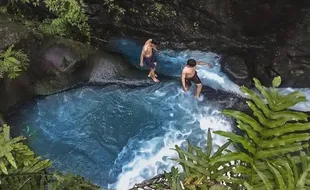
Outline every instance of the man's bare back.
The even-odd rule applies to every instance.
[[[144,57],[151,57],[153,53],[153,48],[151,43],[150,42],[146,42],[144,46],[143,45],[143,50],[142,50],[144,54]]]
[[[190,78],[194,77],[196,70],[194,67],[185,66],[183,70],[184,74],[185,74],[185,78]]]
[[[196,65],[209,65],[207,66],[211,67],[213,66],[209,63],[206,63],[198,61],[197,62],[193,59],[189,59],[187,62],[187,65],[183,68],[182,73],[181,79],[183,90],[186,92],[191,85],[192,82],[196,84],[197,88],[195,96],[197,98],[199,98],[202,88],[201,80],[200,79],[197,74],[196,67]]]

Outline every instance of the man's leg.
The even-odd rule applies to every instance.
[[[200,83],[195,85],[197,86],[197,88],[195,97],[198,98],[199,98],[202,88],[202,84]]]
[[[157,64],[157,62],[152,63],[154,64],[154,72],[153,70],[154,77],[157,77],[157,74],[155,73]]]
[[[148,76],[149,77],[154,78],[152,77],[157,77],[157,75],[155,73],[155,68],[157,64],[158,63],[154,62],[152,67],[151,68],[149,73]]]
[[[152,68],[150,72],[151,74],[150,75],[152,76],[150,76],[153,80],[154,82],[158,82],[160,81],[156,78],[155,73],[155,68]]]

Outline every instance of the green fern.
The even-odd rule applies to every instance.
[[[292,190],[303,190],[310,189],[310,176],[307,175],[310,173],[310,162],[308,157],[305,152],[301,151],[299,156],[292,157],[288,155],[284,158],[272,161],[266,161],[265,163],[261,163],[257,168],[254,166],[256,173],[260,176],[251,182],[259,181],[263,181],[264,185],[260,183],[254,183],[251,185],[247,182],[245,182],[245,186],[248,190],[253,189],[265,189],[263,188],[269,189]],[[269,175],[269,177],[266,176]]]
[[[50,22],[51,25],[52,26],[48,28],[55,27],[54,33],[51,34],[59,34],[63,35],[68,33],[71,30],[70,27],[75,27],[79,29],[82,33],[83,34],[89,37],[90,37],[90,27],[87,22],[88,21],[88,17],[84,9],[85,5],[83,1],[84,0],[44,0],[45,4],[47,8],[58,16],[58,18]]]
[[[85,11],[85,3],[81,0],[42,0],[44,1],[36,0],[13,0],[9,2],[9,7],[14,10],[14,14],[18,13],[20,17],[27,17],[28,10],[24,10],[20,5],[25,4],[30,4],[35,7],[39,5],[44,6],[57,18],[53,19],[46,19],[40,24],[38,28],[43,32],[50,35],[57,35],[62,36],[71,37],[73,32],[71,31],[80,31],[80,33],[90,38],[91,34],[90,31],[91,31],[90,27],[88,23],[88,16]],[[29,17],[31,20],[36,18]]]
[[[224,160],[237,160],[242,161],[245,166],[242,171],[237,169],[242,166],[237,166],[236,173],[242,174],[242,178],[247,179],[245,186],[249,187],[253,186],[255,190],[260,188],[273,189],[278,185],[283,190],[283,179],[279,177],[278,170],[270,163],[285,156],[302,150],[308,146],[307,142],[310,138],[310,133],[308,132],[310,125],[307,114],[300,112],[287,110],[292,106],[307,99],[299,92],[295,92],[285,95],[281,95],[275,87],[279,86],[281,82],[279,76],[273,80],[273,87],[269,90],[265,87],[256,79],[254,79],[255,85],[267,101],[267,105],[259,96],[251,90],[245,87],[241,87],[241,91],[250,97],[252,101],[246,101],[257,120],[250,116],[239,111],[229,110],[224,110],[223,114],[236,118],[238,123],[237,127],[245,132],[245,136],[237,135],[231,132],[219,131],[213,133],[226,137],[236,145],[240,146],[246,151],[241,152],[240,148],[237,153],[229,153],[217,159]],[[239,154],[232,158],[233,154]],[[263,165],[264,168],[258,167]]]
[[[29,149],[28,147],[21,142],[26,138],[22,137],[10,138],[10,127],[4,124],[0,129],[0,169],[1,167],[0,176],[0,189],[17,189],[21,190],[40,189],[46,189],[47,186],[49,190],[61,190],[66,189],[71,190],[99,190],[100,188],[89,181],[86,181],[83,177],[70,174],[64,175],[56,173],[52,173],[50,174],[45,172],[45,169],[51,167],[51,162],[48,160],[43,160],[39,157],[35,157],[34,152]]]
[[[7,74],[10,79],[13,79],[17,77],[22,70],[26,70],[27,67],[29,63],[29,60],[26,54],[21,50],[13,50],[14,46],[15,45],[10,45],[6,51],[0,52],[0,78],[3,78],[5,73],[6,74]]]
[[[26,138],[22,137],[10,138],[10,130],[9,126],[5,125],[0,128],[0,170],[1,168],[0,177],[1,185],[5,187],[9,187],[12,189],[33,189],[39,187],[43,188],[44,184],[46,184],[50,176],[50,175],[45,174],[44,169],[50,167],[51,163],[49,160],[41,160],[40,157],[35,157],[33,152],[25,145],[20,142]]]
[[[50,35],[54,35],[65,36],[69,34],[69,24],[66,19],[62,18],[56,18],[58,19],[49,20],[45,20],[39,27],[39,28],[42,32],[47,34]]]
[[[63,175],[61,174],[56,173],[52,176],[54,176],[55,181],[48,184],[50,190],[61,190],[65,189],[70,190],[98,190],[101,188],[98,186],[93,184],[89,181],[86,181],[83,177],[70,174]]]
[[[228,177],[229,171],[233,170],[234,164],[230,163],[231,159],[217,159],[220,158],[224,158],[221,156],[226,155],[225,152],[227,148],[230,144],[230,142],[226,143],[222,146],[213,154],[211,154],[212,150],[212,138],[210,128],[208,131],[207,145],[205,151],[203,151],[198,147],[191,145],[193,144],[188,143],[188,149],[184,150],[177,146],[176,146],[175,150],[179,153],[179,159],[171,159],[178,162],[183,166],[185,177],[187,178],[183,181],[183,185],[188,189],[207,189],[213,187],[213,186],[221,183],[224,182],[229,186],[233,187],[237,187],[239,183],[244,183],[242,181],[234,177],[235,176]]]
[[[256,78],[254,81],[256,87],[266,100],[266,103],[260,95],[245,87],[241,87],[241,91],[245,93],[250,99],[247,103],[256,118],[242,112],[233,110],[223,110],[223,114],[233,117],[237,120],[237,126],[243,133],[243,135],[238,135],[232,132],[220,131],[216,131],[213,133],[226,137],[235,147],[236,151],[228,151],[225,145],[212,155],[210,154],[212,145],[210,130],[208,132],[208,141],[205,153],[197,147],[190,145],[187,151],[176,147],[176,150],[179,154],[179,159],[176,159],[182,166],[186,175],[186,179],[183,184],[190,189],[207,189],[213,187],[215,183],[225,184],[225,188],[240,189],[271,190],[278,189],[282,190],[305,189],[310,189],[310,178],[308,174],[310,170],[310,155],[303,152],[308,147],[310,123],[308,121],[308,114],[288,109],[300,102],[305,102],[306,98],[299,92],[295,92],[285,95],[280,94],[276,88],[281,84],[281,77],[276,77],[273,81],[273,87],[269,89],[265,88]],[[291,155],[301,151],[301,155],[292,157]],[[234,160],[234,164],[230,163]]]

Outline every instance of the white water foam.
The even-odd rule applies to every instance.
[[[214,53],[209,52],[205,52],[196,50],[196,51],[187,50],[178,52],[173,50],[164,50],[159,52],[158,56],[159,60],[163,62],[162,64],[174,64],[174,66],[179,71],[171,74],[176,77],[180,77],[181,70],[185,66],[188,59],[192,58],[196,60],[212,64],[212,69],[207,66],[197,65],[197,73],[202,82],[203,85],[208,86],[214,89],[226,91],[240,96],[244,96],[242,92],[240,91],[240,87],[231,81],[221,70],[220,63],[220,56]],[[164,69],[160,70],[164,73],[166,72]]]
[[[310,112],[310,89],[306,88],[281,88],[279,89],[280,93],[286,94],[296,91],[300,91],[305,97],[306,95],[307,101],[308,102],[301,102],[297,104],[296,105],[291,107],[291,109],[300,111],[309,112]]]
[[[170,122],[168,132],[164,136],[152,138],[152,139],[142,143],[142,147],[138,151],[133,153],[135,155],[133,160],[129,163],[123,166],[121,174],[119,176],[117,183],[110,186],[109,188],[114,188],[117,190],[127,190],[133,187],[136,183],[140,183],[145,180],[153,177],[166,171],[169,172],[171,167],[174,166],[178,167],[181,172],[182,168],[175,162],[170,160],[169,158],[178,158],[177,151],[171,150],[175,145],[182,146],[191,135],[197,136],[197,130],[203,131],[202,137],[198,143],[198,146],[205,146],[205,140],[206,142],[208,128],[211,128],[211,131],[217,130],[230,131],[232,130],[230,121],[211,107],[204,106],[199,114],[192,114],[192,120],[185,124],[188,128],[181,131],[174,127],[175,122]],[[217,151],[217,148],[227,142],[225,138],[212,133],[213,142],[213,146]],[[195,122],[199,122],[199,129],[192,128],[192,127]],[[129,151],[125,149],[122,151]]]

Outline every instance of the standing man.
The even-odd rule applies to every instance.
[[[197,74],[196,67],[196,65],[208,65],[211,69],[212,65],[210,63],[206,63],[198,61],[197,62],[193,59],[188,59],[187,64],[183,69],[181,79],[183,90],[186,92],[191,85],[192,81],[193,82],[196,84],[197,88],[195,96],[197,98],[199,98],[202,88],[201,80],[200,79]]]
[[[144,63],[149,67],[150,71],[148,75],[148,77],[151,77],[154,82],[158,82],[160,81],[156,78],[157,76],[155,73],[155,68],[157,64],[156,56],[155,55],[153,51],[153,50],[158,51],[156,47],[157,47],[157,43],[154,40],[150,39],[146,41],[143,47],[140,58],[140,66],[143,67]]]

